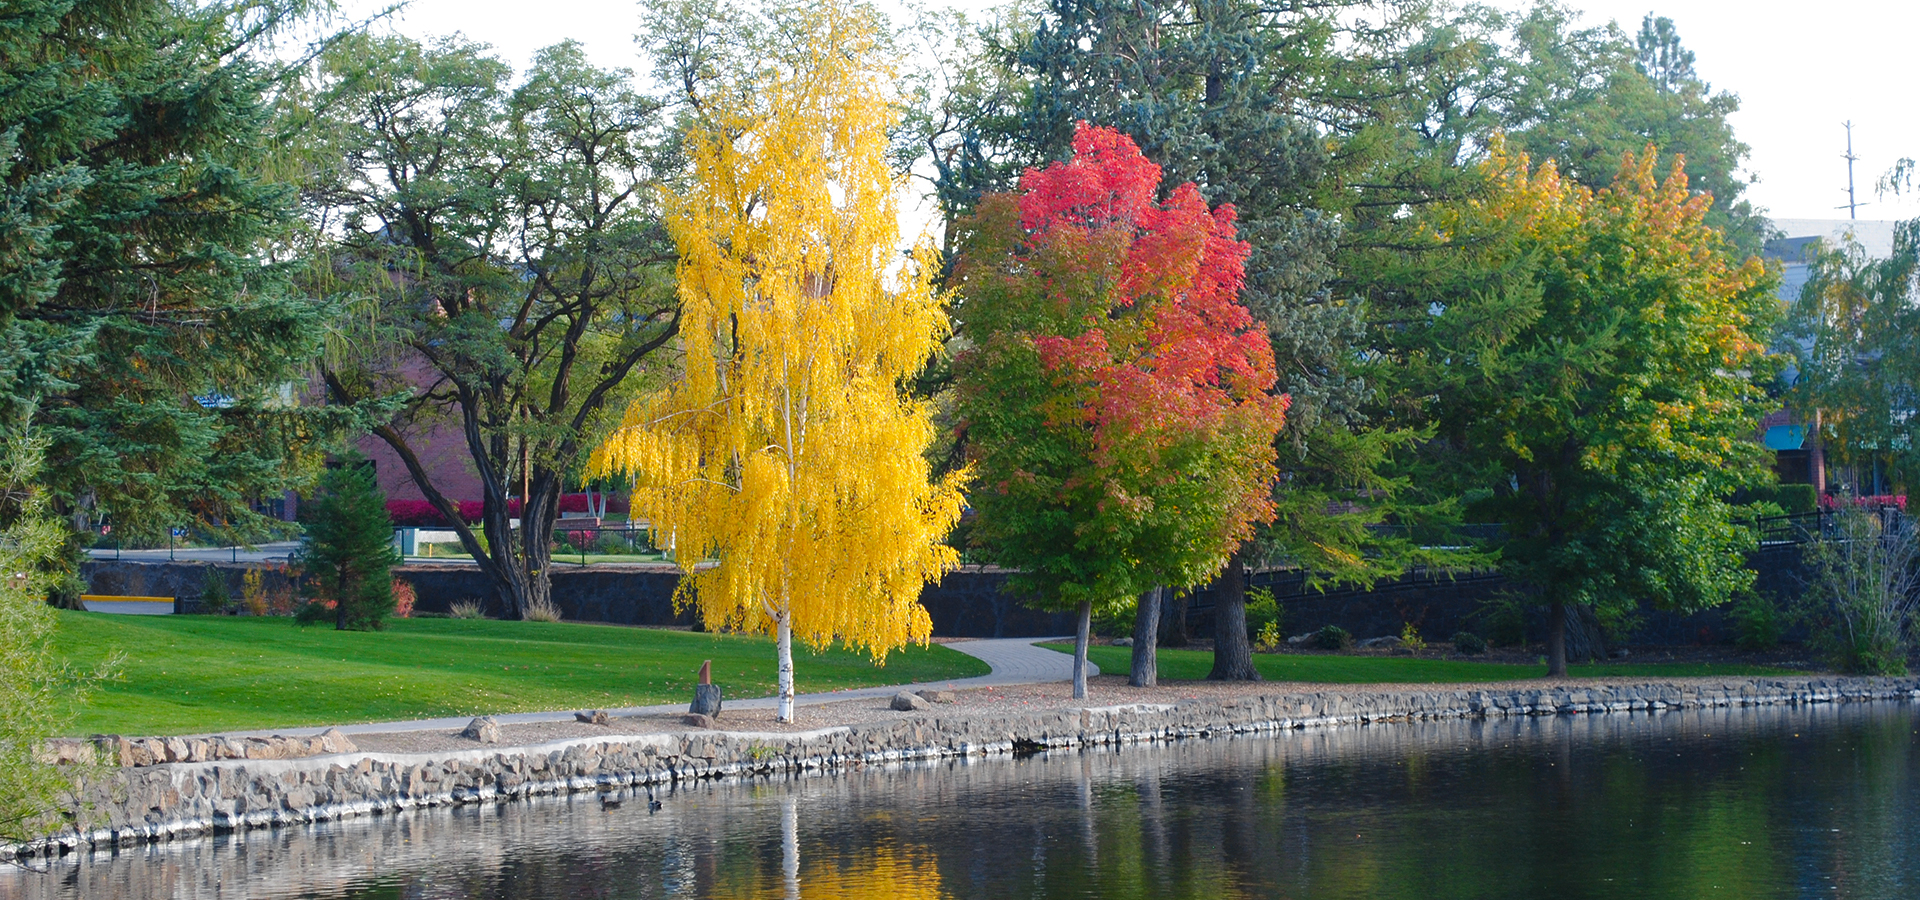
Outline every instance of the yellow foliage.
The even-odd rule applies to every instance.
[[[895,198],[903,179],[887,166],[888,130],[896,121],[892,70],[880,61],[879,28],[870,13],[829,4],[802,13],[784,54],[714,90],[688,140],[695,176],[685,193],[664,198],[678,250],[684,373],[670,388],[635,403],[590,462],[595,475],[625,471],[635,479],[634,516],[646,517],[688,574],[675,601],[695,605],[709,628],[780,635],[785,656],[787,630],[817,649],[837,639],[865,648],[880,662],[890,650],[929,638],[932,624],[918,600],[921,587],[958,563],[943,539],[960,517],[962,474],[932,482],[923,452],[935,437],[929,410],[900,387],[937,351],[948,325],[925,248],[902,267]],[[788,697],[790,664],[782,658],[782,695]]]

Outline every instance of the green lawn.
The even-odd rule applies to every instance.
[[[298,627],[285,618],[110,615],[62,611],[58,647],[64,657],[88,669],[112,651],[125,655],[118,680],[101,686],[71,728],[74,733],[175,734],[510,712],[618,707],[688,701],[701,660],[713,659],[713,676],[731,698],[770,696],[775,690],[775,655],[770,639],[598,625],[442,619],[391,619],[388,630],[374,633],[337,632],[327,627]],[[804,692],[986,675],[986,663],[936,645],[893,654],[884,668],[875,668],[866,655],[837,649],[816,655],[796,646],[797,690]]]
[[[1265,680],[1319,683],[1462,683],[1540,678],[1546,674],[1546,666],[1387,656],[1282,654],[1255,653],[1254,663]],[[1789,674],[1784,670],[1765,666],[1713,663],[1608,663],[1570,666],[1572,677],[1663,677],[1752,676]],[[1160,649],[1157,654],[1159,678],[1167,680],[1202,680],[1212,668],[1212,653],[1204,651]],[[1097,645],[1089,649],[1089,658],[1106,674],[1126,674],[1131,668],[1131,648]],[[1043,646],[1071,655],[1071,643],[1052,643]]]

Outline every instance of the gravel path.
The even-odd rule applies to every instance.
[[[889,700],[898,692],[931,689],[966,691],[983,688],[1070,681],[1073,657],[1033,645],[1041,642],[1063,640],[1056,637],[956,640],[941,645],[981,659],[993,667],[989,675],[946,681],[850,689],[838,691],[795,695],[796,707],[811,707],[874,699]],[[492,715],[505,734],[519,734],[523,727],[540,726],[531,730],[560,737],[613,733],[641,733],[683,727],[679,718],[688,711],[686,702],[605,710],[624,727],[635,727],[634,723],[649,723],[642,732],[616,732],[575,721],[573,710]],[[460,732],[471,720],[471,715],[432,719],[337,726],[362,746],[361,735],[396,735],[414,732],[431,733]],[[723,706],[727,729],[739,730],[736,724],[751,720],[773,724],[777,697],[726,699]],[[313,736],[329,729],[321,727],[226,733],[226,737]],[[1089,675],[1099,675],[1099,669],[1090,662]]]

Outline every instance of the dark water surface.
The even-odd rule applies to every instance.
[[[662,794],[663,810],[649,814],[644,796],[610,807],[588,796],[427,811],[76,856],[47,863],[43,872],[0,871],[0,898],[518,898],[953,897],[982,898],[1479,898],[1920,897],[1920,706],[1871,705],[1384,725],[1025,758],[878,768],[845,775],[696,786]]]

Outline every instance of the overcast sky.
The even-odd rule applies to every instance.
[[[1854,122],[1855,180],[1863,219],[1910,218],[1920,214],[1920,201],[1876,197],[1872,183],[1902,156],[1920,157],[1920,116],[1914,115],[1914,58],[1920,42],[1920,3],[1896,0],[1641,0],[1571,0],[1592,23],[1614,19],[1631,34],[1649,10],[1673,19],[1684,45],[1696,53],[1696,70],[1717,89],[1738,94],[1742,108],[1733,120],[1738,136],[1753,148],[1747,167],[1758,179],[1748,197],[1778,218],[1844,218],[1847,181],[1844,120]],[[581,41],[595,61],[606,66],[639,66],[632,42],[638,13],[632,0],[415,0],[395,24],[404,33],[422,36],[460,31],[491,45],[516,66],[524,66],[535,49],[569,38]],[[955,5],[973,11],[994,5],[984,0],[965,0]],[[346,0],[351,11],[384,5],[365,0]],[[1506,6],[1522,6],[1517,0],[1497,0]]]

